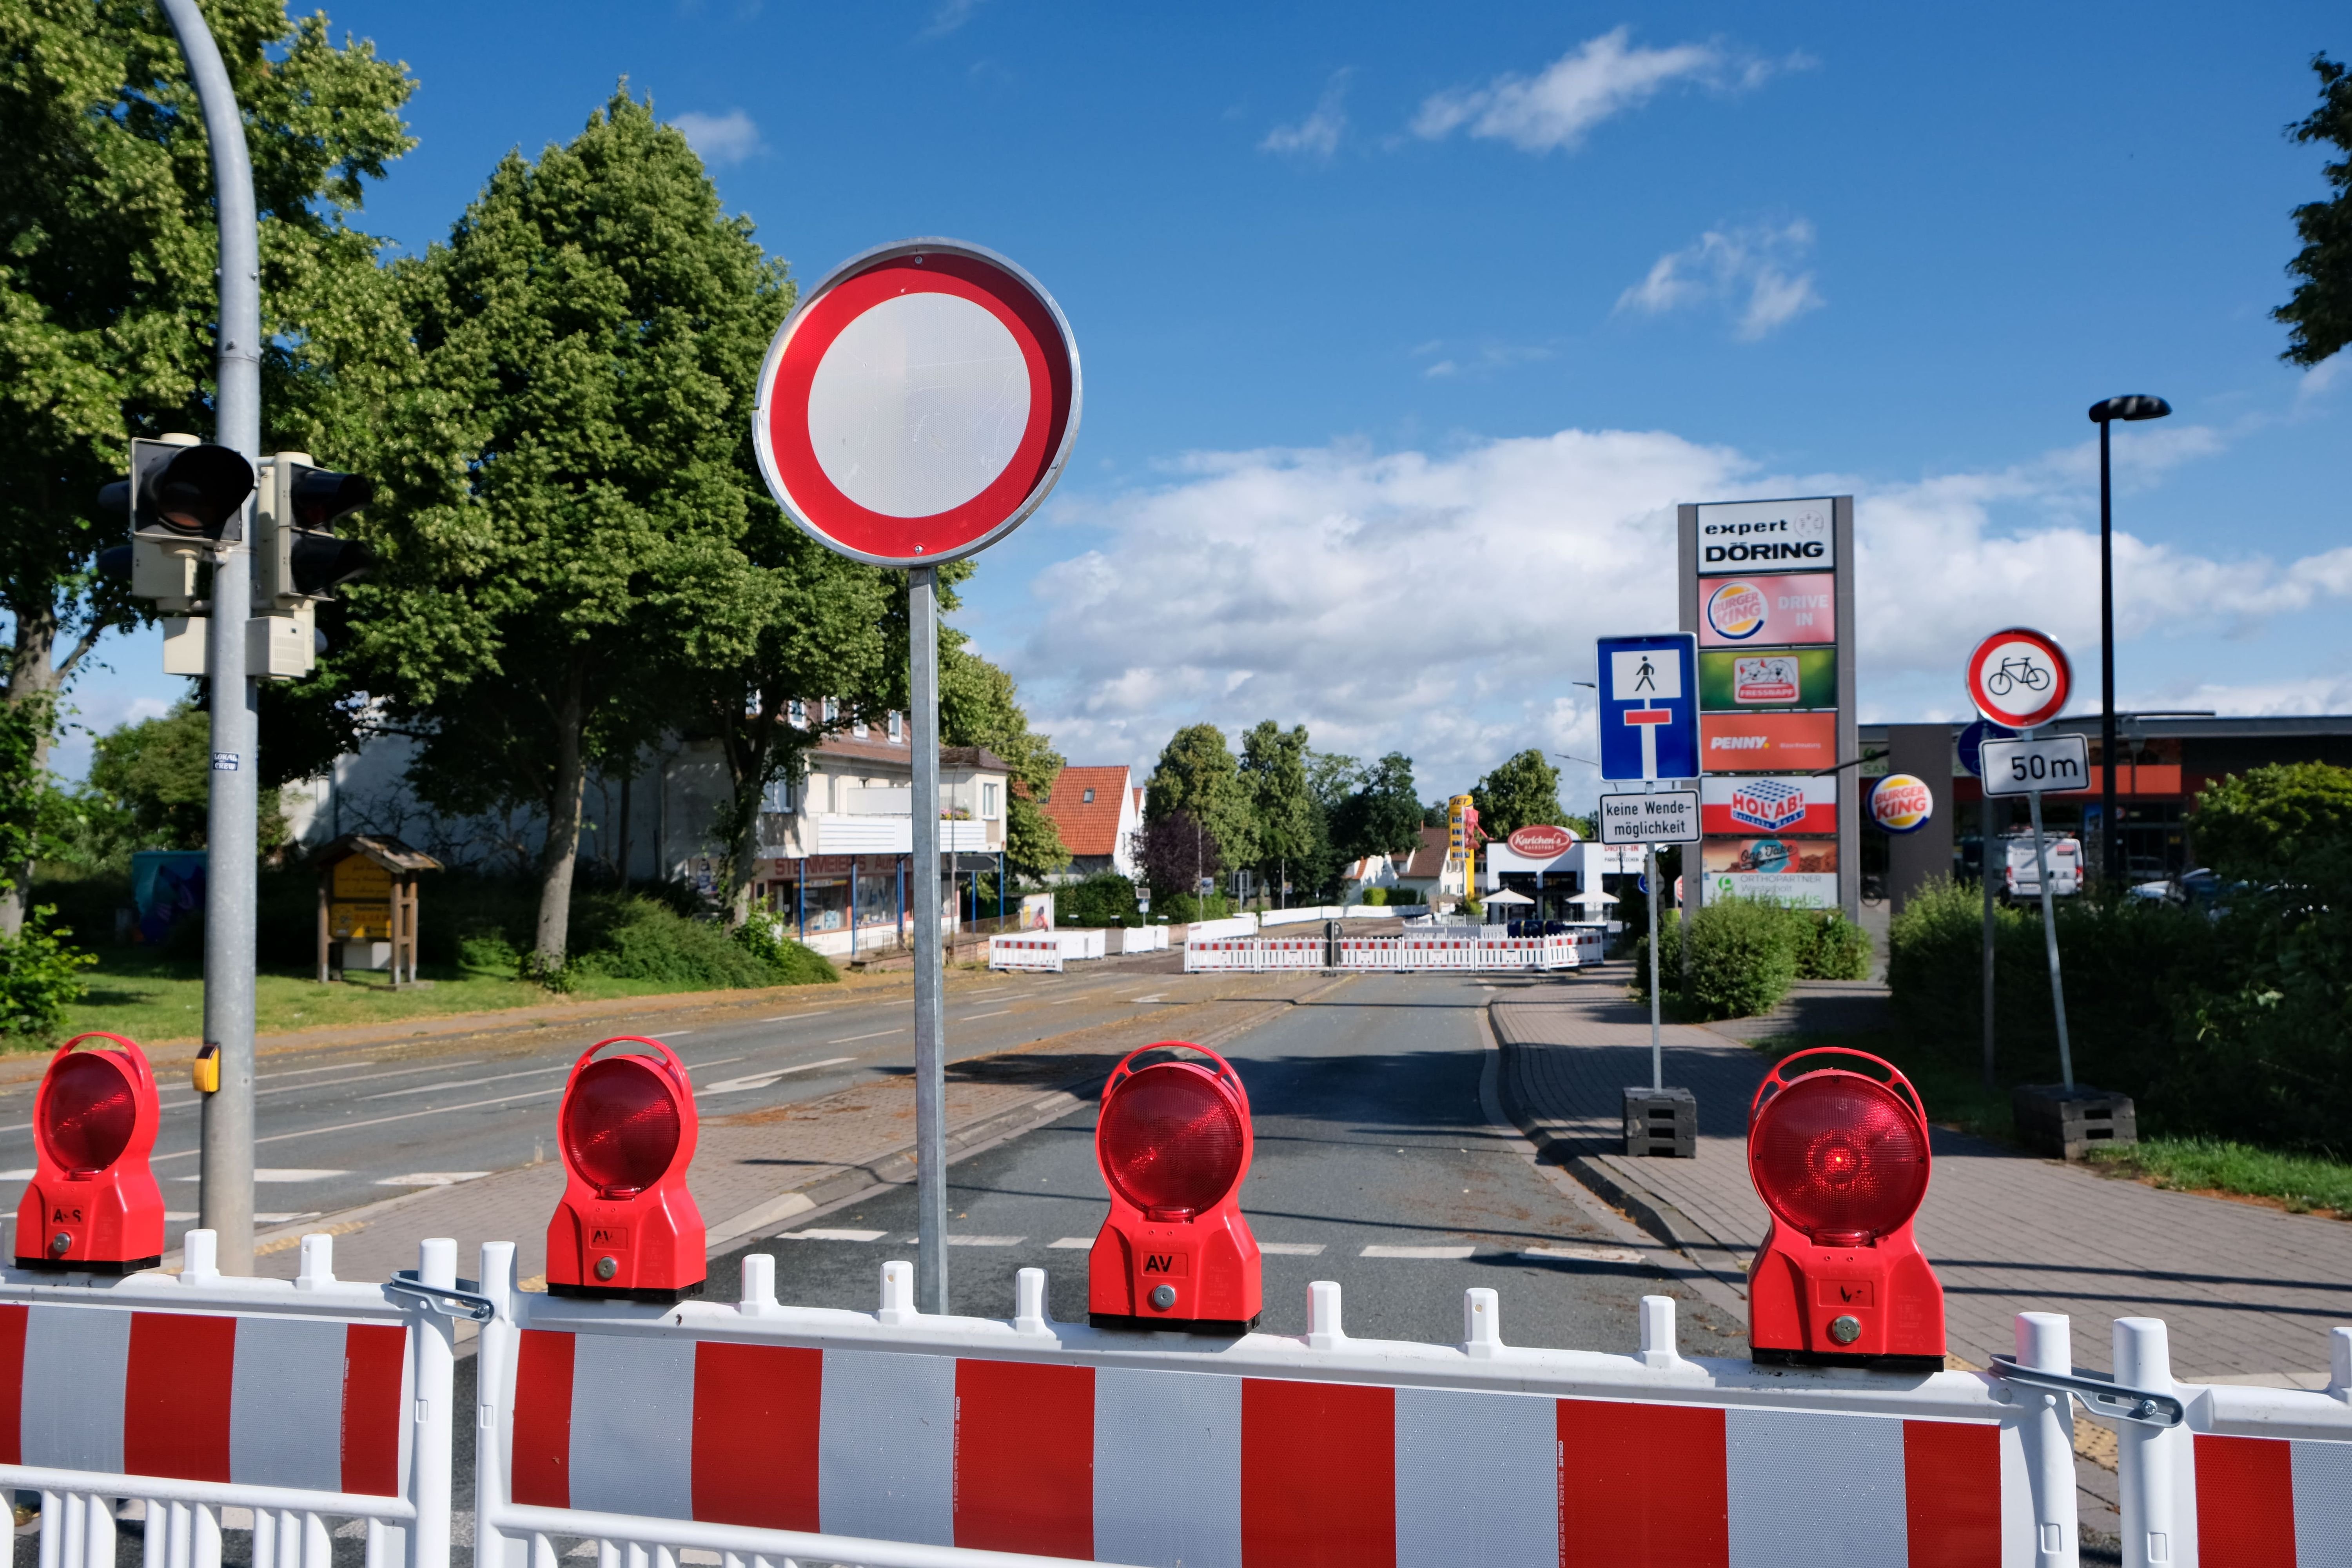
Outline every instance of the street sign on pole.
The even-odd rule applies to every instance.
[[[1041,505],[1066,464],[1080,418],[1080,362],[1066,317],[1039,283],[1005,257],[961,242],[921,237],[878,247],[845,261],[805,294],[773,339],[761,374],[753,422],[754,451],[772,495],[793,520],[826,547],[853,559],[908,570],[910,627],[911,812],[919,826],[940,821],[937,566],[973,553],[1009,532]],[[912,835],[914,910],[919,1305],[928,1312],[947,1313],[943,994],[939,833],[933,827]]]
[[[2071,692],[2071,666],[2061,647],[2044,634],[2026,628],[2008,628],[1985,638],[1973,652],[1967,666],[1966,681],[1972,704],[1991,723],[2027,731],[2062,712]]]
[[[1981,777],[1983,771],[1980,753],[1981,745],[1986,740],[2011,738],[2016,732],[2005,726],[1979,718],[1961,729],[1956,742],[1958,760],[1969,774]]]
[[[1599,680],[1601,777],[1612,782],[1695,778],[1699,773],[1696,636],[1685,633],[1599,638]]]
[[[1982,786],[1988,796],[2036,795],[2045,792],[2066,793],[2088,788],[2087,740],[2080,734],[2063,734],[2036,738],[1987,739],[1980,746]]]
[[[1600,796],[1601,842],[1605,845],[1646,845],[1701,842],[1700,796],[1696,791],[1678,790],[1647,794],[1615,794]]]

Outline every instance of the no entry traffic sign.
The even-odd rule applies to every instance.
[[[2071,666],[2062,647],[2042,633],[2026,628],[2008,628],[1985,638],[1973,652],[1967,666],[1966,680],[1972,703],[1988,721],[2018,730],[2030,730],[2056,716],[2064,707],[2071,689]]]
[[[1009,259],[969,244],[926,237],[878,247],[844,263],[806,295],[775,336],[762,370],[754,420],[755,447],[765,481],[787,514],[826,546],[858,560],[898,568],[934,564],[972,553],[1007,532],[1042,504],[1065,466],[1079,421],[1081,389],[1078,356],[1066,317],[1039,283]]]

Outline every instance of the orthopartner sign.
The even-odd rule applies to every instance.
[[[1697,574],[1702,576],[1746,574],[1765,566],[1783,571],[1827,570],[1835,565],[1832,500],[1823,498],[1791,500],[1704,504],[1697,507]]]

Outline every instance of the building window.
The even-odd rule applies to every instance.
[[[838,721],[839,716],[839,704],[837,699],[828,697],[822,700],[822,721],[829,725]]]
[[[999,785],[993,783],[983,783],[981,787],[982,820],[995,821],[999,815]]]
[[[804,729],[808,728],[808,709],[804,700],[793,700],[789,702],[787,713],[788,721],[795,727]]]
[[[903,742],[903,724],[901,712],[892,710],[887,715],[887,727],[888,739],[895,743]]]
[[[772,781],[764,786],[761,798],[761,811],[772,814],[791,814],[793,810],[793,788],[791,780],[780,779]]]
[[[1095,800],[1095,789],[1088,787],[1082,791],[1082,804],[1093,804]]]

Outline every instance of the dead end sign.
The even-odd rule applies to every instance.
[[[970,244],[925,237],[878,247],[845,262],[807,294],[775,336],[761,374],[753,434],[758,460],[773,496],[798,524],[835,552],[894,568],[937,564],[977,552],[1014,528],[1042,503],[1063,470],[1076,435],[1082,399],[1079,358],[1066,317],[1040,283],[1007,258]]]

